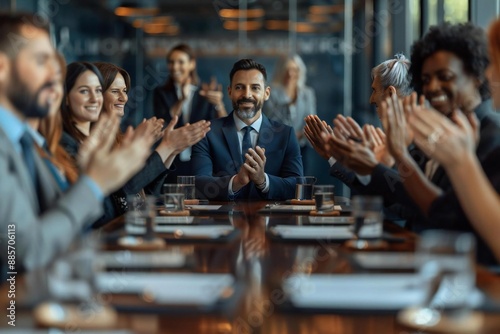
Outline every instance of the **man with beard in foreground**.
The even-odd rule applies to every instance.
[[[228,91],[234,110],[226,117],[212,121],[211,131],[192,148],[192,165],[196,180],[196,189],[206,198],[212,200],[229,200],[248,199],[281,200],[294,198],[295,194],[296,177],[303,176],[303,169],[299,146],[293,128],[268,119],[262,112],[264,101],[268,100],[271,90],[267,83],[267,75],[264,66],[250,59],[241,59],[233,65],[230,75],[230,84]]]
[[[79,159],[81,174],[76,183],[66,192],[62,191],[39,154],[28,129],[27,118],[43,118],[48,114],[56,95],[56,54],[49,37],[48,25],[44,25],[39,18],[29,14],[8,14],[0,12],[0,239],[1,248],[0,259],[1,274],[29,270],[46,265],[53,259],[67,250],[74,238],[81,233],[82,229],[102,215],[102,198],[118,188],[141,168],[150,152],[143,147],[149,147],[154,140],[150,134],[135,133],[133,137],[129,134],[120,148],[112,150],[114,134],[120,125],[117,117],[106,117],[96,125],[95,130],[82,146]]]

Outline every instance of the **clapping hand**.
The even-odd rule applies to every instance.
[[[306,125],[304,128],[304,134],[311,144],[317,153],[326,160],[327,160],[331,157],[325,147],[325,143],[322,138],[321,133],[329,134],[333,134],[333,130],[326,122],[321,120],[317,115],[308,115],[305,119]]]
[[[411,127],[414,131],[415,141],[416,145],[428,156],[437,161],[446,168],[452,167],[459,164],[464,160],[466,156],[474,153],[479,137],[479,126],[477,118],[474,113],[463,114],[460,110],[455,110],[449,119],[436,111],[422,105],[410,115]]]

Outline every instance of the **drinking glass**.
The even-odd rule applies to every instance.
[[[446,308],[448,312],[458,315],[469,312],[468,301],[470,296],[475,286],[475,240],[473,234],[452,231],[436,230],[430,230],[422,233],[417,246],[417,259],[421,275],[429,272],[428,267],[432,265],[437,267],[438,274],[442,279],[439,293],[435,295],[434,299],[432,302],[434,307],[439,308]]]
[[[347,242],[346,245],[351,248],[356,249],[381,249],[387,247],[387,243],[380,239],[383,232],[383,199],[379,196],[354,196],[351,201],[352,215],[354,220],[353,231],[354,239]]]
[[[422,233],[417,245],[416,256],[419,273],[423,285],[428,287],[425,297],[419,305],[414,305],[400,311],[397,317],[398,321],[408,327],[433,330],[450,333],[477,333],[483,325],[483,314],[478,312],[472,312],[471,299],[475,286],[475,240],[473,234],[454,231],[430,230]]]
[[[295,198],[301,200],[311,200],[313,196],[313,186],[316,182],[316,178],[312,176],[305,176],[301,177],[297,177],[296,180],[296,189]]]
[[[315,202],[316,212],[320,214],[323,213],[328,213],[334,211],[334,185],[314,185],[313,189]]]
[[[163,187],[164,209],[166,213],[174,213],[184,211],[184,203],[185,195],[184,190],[182,186],[178,184],[164,184]]]
[[[185,200],[192,200],[196,198],[195,191],[195,176],[177,176],[177,184],[180,186],[183,191],[185,196]]]
[[[126,232],[130,234],[144,234],[148,237],[153,237],[154,223],[156,215],[156,198],[153,196],[145,196],[145,197],[134,195],[130,195],[127,199],[129,209],[126,214],[125,219]]]

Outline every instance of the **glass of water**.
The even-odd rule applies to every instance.
[[[319,214],[332,212],[334,209],[334,185],[314,185],[313,191],[315,202],[316,212]]]
[[[165,213],[175,213],[179,212],[184,211],[184,201],[185,197],[184,188],[179,184],[164,184],[163,187],[164,209]]]
[[[354,239],[348,241],[346,245],[350,248],[362,250],[377,249],[382,249],[388,247],[387,242],[381,239],[383,231],[383,199],[379,196],[354,196],[351,201],[352,216],[354,221],[353,230]]]
[[[181,188],[183,191],[185,196],[185,200],[193,200],[196,198],[195,191],[195,176],[177,176],[177,183]]]
[[[152,237],[154,228],[154,220],[156,216],[156,198],[153,196],[146,196],[130,195],[127,199],[129,209],[128,210],[125,217],[125,225],[127,233],[132,234],[140,234]]]

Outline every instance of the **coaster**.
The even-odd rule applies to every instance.
[[[313,210],[308,213],[312,216],[339,216],[341,211],[335,210],[328,212],[323,212],[319,213],[315,210]]]
[[[167,212],[167,211],[163,209],[159,211],[159,214],[163,216],[189,216],[190,213],[189,210],[178,211],[174,212]]]
[[[307,199],[303,200],[297,199],[291,199],[290,202],[290,204],[295,205],[315,205],[315,200],[313,199]]]
[[[413,307],[400,311],[397,316],[397,319],[399,323],[407,327],[419,330],[441,333],[478,333],[483,326],[484,318],[483,314],[478,312],[472,311],[468,314],[461,317],[452,317],[445,314],[447,313],[440,313],[434,310],[418,307]],[[428,320],[427,322],[423,320]]]
[[[93,305],[89,304],[87,308],[81,306],[85,304],[69,305],[47,302],[39,305],[33,310],[34,318],[37,324],[43,327],[53,327],[65,329],[73,328],[76,329],[93,330],[115,328],[117,320],[117,314],[115,310],[109,306],[99,305]]]
[[[145,239],[141,237],[131,236],[126,236],[119,238],[117,242],[120,247],[130,250],[156,250],[161,249],[165,247],[165,241],[160,238],[154,238],[150,240]]]
[[[200,201],[199,199],[185,199],[184,201],[184,205],[199,205]]]

